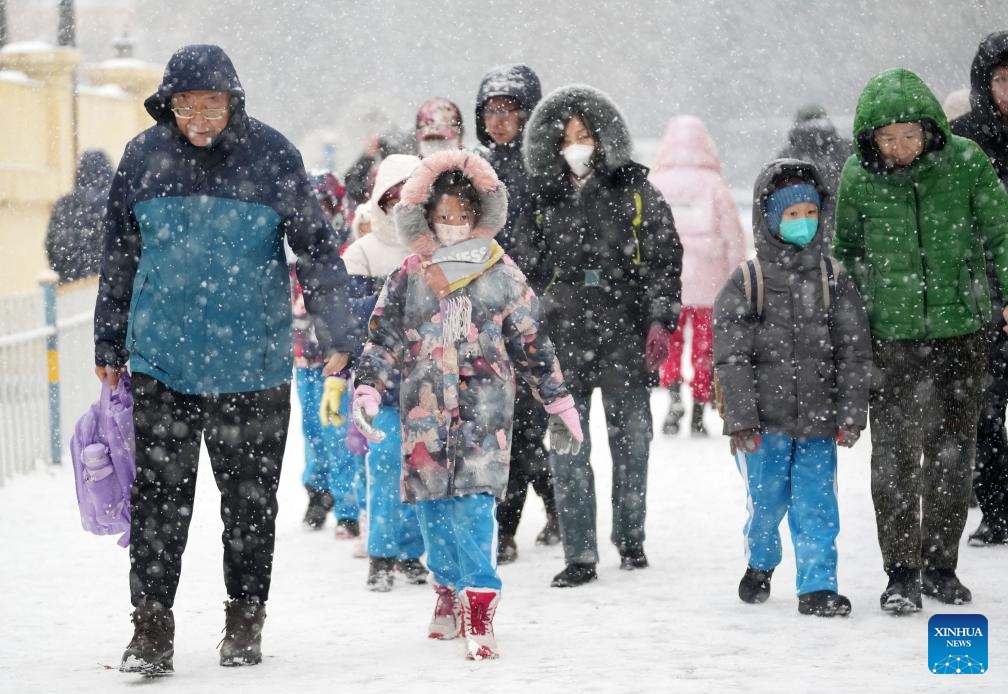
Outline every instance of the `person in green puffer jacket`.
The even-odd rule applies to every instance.
[[[990,318],[990,302],[983,250],[989,250],[1001,283],[1008,281],[1008,197],[987,157],[974,142],[952,135],[938,100],[918,76],[906,69],[892,69],[872,77],[859,97],[854,124],[855,152],[844,165],[838,193],[834,253],[855,280],[869,312],[874,364],[869,409],[872,444],[872,492],[883,564],[890,581],[880,599],[882,610],[899,614],[920,610],[922,592],[950,604],[970,603],[972,595],[956,576],[958,544],[966,521],[988,345],[984,329]]]

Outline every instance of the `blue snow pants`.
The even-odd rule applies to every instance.
[[[749,566],[762,571],[773,569],[780,563],[782,554],[779,524],[787,513],[796,559],[796,586],[798,595],[824,590],[837,591],[837,553],[835,541],[839,531],[839,514],[836,493],[836,443],[830,438],[796,439],[775,433],[763,433],[760,449],[753,453],[736,453],[736,461],[746,486],[749,517],[743,529]]]
[[[399,408],[383,406],[373,420],[372,425],[387,435],[382,442],[369,442],[369,451],[366,457],[368,527],[368,554],[372,557],[404,559],[418,559],[424,553],[424,542],[420,529],[415,506],[401,502],[402,441]]]
[[[416,509],[427,550],[427,564],[437,583],[460,591],[465,588],[483,588],[500,590],[502,583],[497,571],[497,539],[496,498],[486,493],[433,500],[424,500],[416,502]]]
[[[354,478],[361,459],[347,451],[345,444],[346,426],[325,426],[320,422],[319,411],[324,381],[321,367],[295,368],[295,380],[302,411],[302,426],[305,442],[305,467],[302,477],[303,483],[316,489],[331,491],[334,499],[334,513],[337,519],[358,519],[358,505],[354,487]],[[343,413],[349,413],[349,388],[341,404]]]

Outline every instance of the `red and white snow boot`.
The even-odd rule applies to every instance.
[[[494,659],[500,655],[493,628],[493,620],[499,600],[499,591],[485,588],[466,588],[461,591],[460,598],[462,606],[462,620],[466,646],[466,657],[471,660]]]
[[[429,626],[429,638],[443,640],[451,640],[461,636],[461,603],[455,591],[451,587],[434,584],[437,600]]]

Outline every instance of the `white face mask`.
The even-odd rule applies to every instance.
[[[472,232],[472,228],[470,224],[457,225],[434,223],[433,225],[436,238],[443,246],[450,246],[470,238]]]
[[[418,150],[421,158],[426,157],[438,152],[455,150],[460,148],[460,143],[455,139],[429,139],[418,142]]]
[[[571,144],[564,148],[561,153],[573,173],[576,177],[581,178],[585,176],[590,172],[591,168],[589,163],[594,151],[594,145]]]

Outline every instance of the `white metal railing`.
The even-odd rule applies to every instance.
[[[53,276],[47,274],[36,291],[0,297],[0,485],[13,474],[30,471],[41,461],[59,463],[68,449],[69,440],[76,420],[97,396],[98,388],[93,372],[92,316],[97,290],[97,279],[84,280],[55,289]]]

